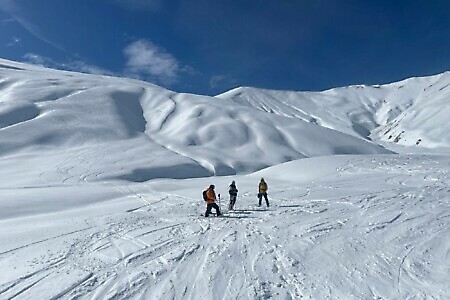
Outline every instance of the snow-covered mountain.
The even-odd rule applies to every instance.
[[[26,158],[32,158],[30,152],[42,155],[42,147],[52,152],[63,151],[104,151],[103,159],[92,164],[92,172],[100,177],[110,176],[142,180],[158,177],[180,178],[213,175],[227,175],[253,171],[283,162],[317,155],[388,153],[385,149],[353,134],[349,128],[355,124],[343,124],[339,126],[321,126],[325,119],[311,122],[312,117],[295,118],[279,109],[273,114],[256,108],[267,104],[266,97],[262,97],[251,105],[235,98],[211,97],[177,93],[146,83],[128,79],[70,73],[3,61],[0,70],[1,81],[0,134],[1,156],[9,153],[26,152]],[[272,92],[272,98],[279,96],[278,104],[272,100],[274,108],[283,104],[284,92]],[[156,162],[151,153],[164,154],[165,160]],[[171,167],[175,165],[185,165],[174,173]],[[106,168],[111,168],[107,174],[96,174]],[[352,112],[357,104],[342,109]],[[331,114],[335,107],[330,106],[324,113]],[[80,161],[73,159],[74,166],[80,166]],[[255,98],[264,92],[255,91]],[[302,100],[304,96],[299,94],[298,101]],[[299,111],[291,106],[291,111]]]
[[[204,176],[210,174],[222,175],[249,172],[279,163],[301,158],[335,154],[349,154],[388,153],[376,145],[380,141],[431,148],[450,147],[449,123],[445,120],[449,114],[450,72],[430,77],[409,79],[401,82],[379,86],[354,86],[319,92],[274,91],[250,88],[239,88],[215,97],[176,93],[144,82],[120,78],[79,74],[53,70],[1,60],[0,64],[1,88],[0,127],[1,155],[13,151],[24,150],[38,146],[64,150],[95,145],[106,153],[132,151],[142,151],[142,155],[155,151],[166,152],[167,157],[188,166],[190,175],[184,174],[177,177]],[[147,173],[137,168],[147,165],[162,171],[168,166],[165,162],[141,161],[136,165],[130,164],[128,172]],[[133,176],[128,173],[114,176]]]
[[[128,79],[63,72],[1,60],[1,90],[0,125],[1,155],[19,150],[28,152],[37,147],[47,147],[51,151],[68,151],[80,148],[104,151],[104,160],[95,162],[103,169],[113,160],[121,160],[119,170],[111,169],[108,176],[143,180],[155,177],[174,177],[179,178],[212,175],[222,175],[249,172],[290,160],[321,155],[388,153],[375,143],[379,141],[391,141],[406,145],[417,145],[427,147],[450,147],[447,117],[449,108],[446,102],[449,94],[450,73],[429,77],[411,79],[383,86],[356,86],[313,93],[240,88],[215,97],[175,93],[147,83]],[[164,153],[168,160],[155,162],[149,154],[153,152]],[[186,165],[187,173],[173,174],[171,165]],[[125,154],[132,152],[133,160]]]
[[[301,119],[305,121],[355,136],[385,142],[391,142],[409,146],[418,145],[429,148],[443,147],[447,149],[450,145],[450,126],[447,119],[450,114],[450,71],[436,76],[409,79],[387,85],[365,86],[361,85],[333,89],[322,92],[306,92],[278,91],[249,88],[238,88],[218,96],[223,99],[231,99],[235,102],[261,110],[283,116]]]
[[[450,73],[376,86],[353,86],[318,92],[277,91],[242,87],[214,97],[179,93],[137,80],[59,71],[0,59],[0,299],[296,299],[304,297],[315,299],[383,299],[428,298],[445,299],[450,297],[450,229],[449,148]],[[227,196],[219,202],[226,218],[205,218],[201,191],[212,183],[223,197],[231,180],[236,180],[239,192],[235,211],[227,211]],[[256,206],[257,183],[262,176],[269,182],[270,210]]]

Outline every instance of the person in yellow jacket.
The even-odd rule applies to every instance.
[[[269,203],[267,194],[268,186],[264,179],[265,178],[261,178],[259,185],[259,191],[258,196],[259,202],[259,206],[261,206],[262,200],[262,196],[263,198],[264,196],[267,207],[269,207]]]
[[[206,194],[207,200],[206,198],[207,208],[205,213],[205,217],[209,217],[209,215],[211,212],[211,211],[213,207],[216,211],[216,215],[219,216],[221,215],[220,209],[218,205],[215,203],[216,197],[215,190],[214,192],[215,187],[214,185],[210,185],[208,189],[206,190]]]

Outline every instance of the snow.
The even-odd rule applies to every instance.
[[[272,299],[413,299],[446,299],[450,297],[450,191],[449,134],[447,121],[449,73],[377,86],[356,86],[311,93],[241,88],[213,97],[177,93],[137,80],[57,71],[0,59],[0,299]],[[203,217],[205,205],[200,192],[215,183],[224,217]],[[257,207],[257,185],[262,176],[268,182],[270,207]],[[234,179],[239,190],[235,211],[227,211],[228,186]]]

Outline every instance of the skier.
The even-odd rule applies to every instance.
[[[209,217],[209,215],[211,212],[211,211],[213,207],[216,211],[216,215],[220,217],[221,213],[218,205],[215,203],[216,197],[215,190],[214,192],[215,187],[212,183],[206,191],[206,198],[207,208],[205,213],[205,217]]]
[[[264,196],[267,207],[269,207],[269,203],[267,194],[268,186],[264,179],[265,178],[261,178],[259,185],[259,191],[258,196],[259,202],[259,206],[261,206],[262,198]]]
[[[229,193],[230,197],[229,210],[233,210],[234,208],[235,203],[237,198],[238,189],[236,188],[235,181],[233,180],[229,187]]]

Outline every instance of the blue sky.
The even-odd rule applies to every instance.
[[[249,0],[14,0],[0,0],[0,57],[13,60],[36,63],[51,67],[93,73],[108,74],[143,79],[179,92],[214,95],[238,86],[250,86],[274,89],[301,90],[320,90],[354,84],[374,84],[391,82],[414,76],[425,76],[450,70],[450,1],[429,0]]]

